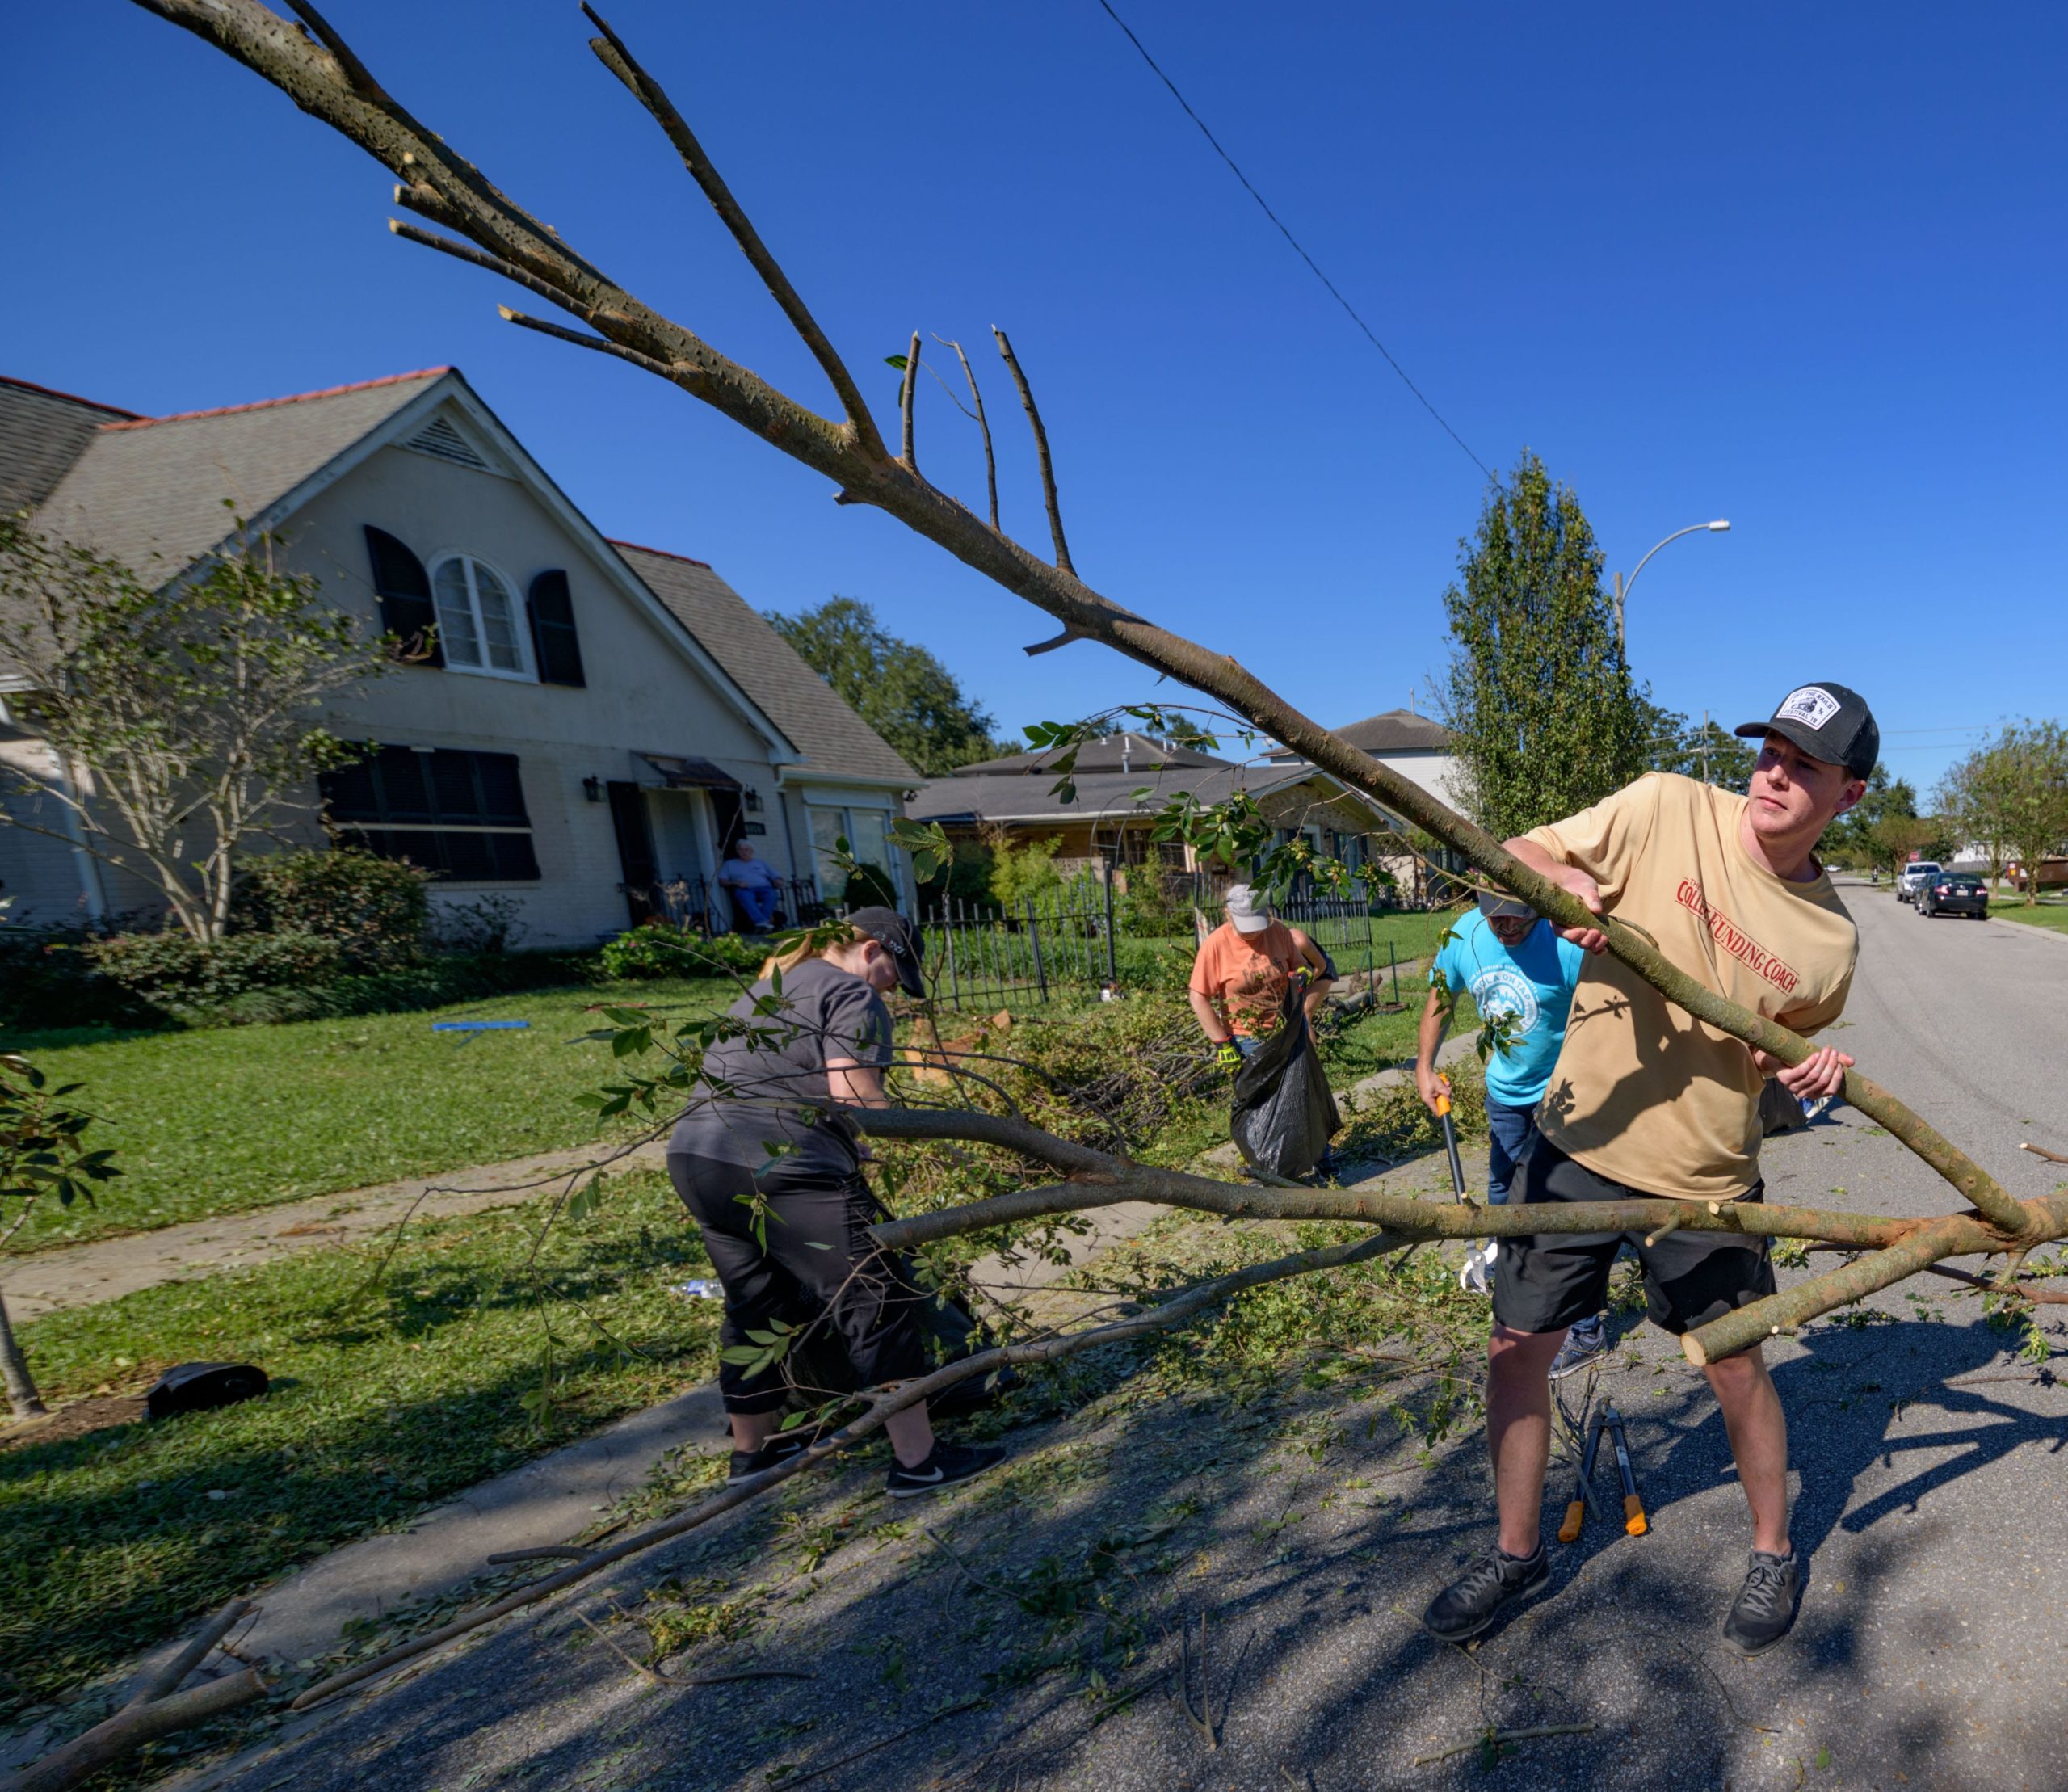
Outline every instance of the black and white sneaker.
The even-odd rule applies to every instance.
[[[802,1432],[776,1437],[754,1452],[732,1451],[727,1480],[733,1482],[742,1480],[787,1462],[807,1449],[813,1438],[809,1433]]]
[[[1786,1636],[1794,1621],[1801,1585],[1799,1566],[1795,1554],[1777,1555],[1755,1550],[1748,1557],[1748,1574],[1728,1614],[1723,1631],[1725,1641],[1748,1659],[1772,1647]]]
[[[1461,1578],[1433,1599],[1422,1618],[1424,1630],[1440,1641],[1461,1644],[1489,1627],[1503,1607],[1543,1590],[1549,1584],[1548,1556],[1540,1540],[1532,1557],[1513,1558],[1496,1547],[1486,1550]]]
[[[910,1468],[893,1460],[887,1478],[886,1490],[891,1498],[910,1498],[930,1494],[967,1481],[990,1469],[1005,1458],[1007,1451],[998,1446],[961,1447],[938,1441],[925,1461]]]

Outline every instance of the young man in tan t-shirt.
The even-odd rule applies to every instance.
[[[1831,1024],[1843,1011],[1856,961],[1856,933],[1813,852],[1826,825],[1860,800],[1878,752],[1879,730],[1863,699],[1827,682],[1792,691],[1769,720],[1736,730],[1763,741],[1744,797],[1673,775],[1650,774],[1582,814],[1507,843],[1508,851],[1586,904],[1646,931],[1670,961],[1734,1003],[1807,1035]],[[1700,1201],[1760,1200],[1759,1096],[1769,1076],[1805,1101],[1837,1092],[1852,1059],[1827,1046],[1791,1070],[1677,1008],[1604,949],[1599,929],[1561,929],[1592,954],[1575,994],[1566,1041],[1538,1115],[1541,1137],[1517,1188],[1522,1202],[1598,1201],[1644,1195]],[[1776,1287],[1765,1240],[1679,1230],[1647,1247],[1641,1235],[1536,1235],[1503,1243],[1490,1354],[1488,1427],[1500,1516],[1499,1545],[1430,1604],[1423,1624],[1440,1639],[1460,1643],[1484,1630],[1503,1606],[1549,1584],[1539,1524],[1549,1442],[1549,1370],[1570,1323],[1599,1309],[1616,1251],[1628,1243],[1643,1263],[1648,1317],[1678,1335],[1772,1293]],[[1708,1365],[1755,1525],[1748,1575],[1724,1626],[1726,1640],[1748,1655],[1777,1643],[1792,1625],[1801,1577],[1788,1538],[1785,1418],[1759,1346]]]

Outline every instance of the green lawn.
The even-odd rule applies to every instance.
[[[275,1382],[267,1397],[224,1410],[0,1451],[0,1713],[48,1696],[183,1628],[223,1601],[345,1541],[403,1522],[427,1504],[712,1373],[719,1303],[680,1298],[672,1285],[710,1271],[666,1178],[638,1172],[611,1183],[598,1213],[554,1229],[535,1279],[527,1266],[543,1204],[428,1224],[414,1233],[377,1291],[368,1285],[380,1246],[311,1253],[245,1272],[166,1285],[23,1327],[23,1344],[48,1395],[139,1389],[164,1365],[186,1360],[254,1361]],[[554,1338],[553,1403],[536,1424],[519,1402],[542,1382],[548,1331]]]
[[[53,1079],[84,1083],[78,1100],[102,1118],[93,1142],[115,1149],[124,1175],[105,1188],[97,1209],[41,1207],[15,1243],[16,1251],[140,1230],[585,1143],[598,1136],[596,1121],[571,1099],[609,1075],[606,1050],[578,1037],[601,1020],[586,1011],[602,1003],[645,1003],[671,1016],[708,1012],[733,999],[733,986],[715,978],[545,990],[484,999],[452,1008],[280,1024],[118,1036],[48,1033],[0,1039],[0,1049],[26,1050]],[[432,1031],[438,1020],[528,1019],[528,1030],[457,1035]]]
[[[2022,896],[2011,895],[1991,899],[1989,911],[1990,918],[2039,926],[2068,933],[2068,895],[2043,895],[2036,905],[2028,906]]]

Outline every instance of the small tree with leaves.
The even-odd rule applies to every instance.
[[[1941,786],[1941,797],[1961,835],[1989,855],[1993,883],[2013,857],[2024,865],[2026,902],[2037,902],[2039,869],[2045,859],[2068,847],[2068,729],[2053,721],[2026,721],[2005,727],[1994,740],[1966,757],[1949,771]]]
[[[242,856],[296,814],[314,814],[314,774],[359,755],[320,722],[320,701],[390,667],[382,642],[364,636],[354,618],[323,599],[316,578],[284,569],[279,539],[236,527],[236,545],[187,574],[157,585],[86,547],[49,538],[16,517],[0,523],[0,665],[25,688],[12,701],[17,714],[41,734],[57,764],[47,781],[19,776],[0,823],[66,841],[153,885],[181,928],[204,941],[224,933]]]
[[[1572,489],[1553,483],[1539,457],[1526,451],[1509,480],[1491,490],[1473,541],[1464,545],[1460,581],[1444,593],[1454,650],[1442,704],[1465,788],[1465,806],[1482,828],[1498,839],[1576,812],[1625,785],[1647,768],[1648,721],[1617,642],[1612,607],[1601,583],[1602,557]]]
[[[95,1187],[120,1174],[111,1161],[111,1150],[87,1149],[83,1135],[95,1117],[65,1103],[82,1084],[50,1086],[44,1075],[18,1054],[0,1054],[0,1247],[4,1247],[26,1224],[41,1201],[52,1197],[65,1207],[81,1199],[91,1202]],[[19,1420],[47,1411],[7,1315],[4,1298],[0,1297],[0,1368],[12,1413]]]

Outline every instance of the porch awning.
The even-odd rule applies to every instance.
[[[743,788],[738,780],[715,763],[705,759],[641,753],[640,756],[658,773],[667,788],[729,789],[737,791]]]

